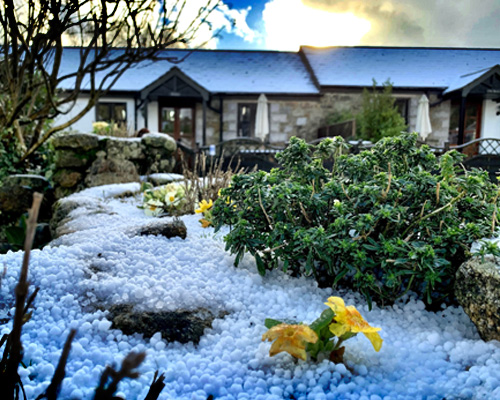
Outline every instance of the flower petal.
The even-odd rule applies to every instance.
[[[345,308],[345,304],[342,298],[338,297],[329,297],[326,303],[323,303],[329,307],[337,314],[337,311],[342,312]]]
[[[318,340],[318,336],[309,326],[305,325],[303,325],[304,329],[300,330],[301,331],[296,334],[302,340],[309,343],[316,343]]]
[[[363,332],[364,335],[369,339],[373,346],[376,352],[379,352],[382,346],[383,340],[378,333],[374,332]]]
[[[338,337],[340,337],[344,334],[349,331],[349,327],[344,324],[338,323],[333,323],[329,325],[329,329],[331,332],[333,334]]]

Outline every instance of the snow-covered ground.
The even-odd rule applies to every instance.
[[[129,351],[147,351],[147,358],[140,368],[141,378],[122,382],[118,394],[130,399],[143,399],[157,369],[166,374],[166,385],[160,399],[205,399],[211,394],[217,399],[353,399],[373,400],[420,399],[500,399],[500,342],[482,342],[469,319],[460,308],[447,308],[437,313],[426,312],[422,303],[410,297],[390,308],[368,310],[365,302],[355,294],[318,288],[313,280],[289,277],[278,270],[260,278],[253,257],[246,256],[238,269],[233,266],[234,258],[224,251],[223,234],[200,228],[197,215],[182,217],[189,231],[186,239],[134,235],[134,228],[150,221],[137,206],[140,198],[119,199],[112,196],[126,190],[138,190],[138,184],[124,184],[90,189],[73,196],[87,205],[73,211],[74,220],[67,227],[75,232],[63,236],[41,251],[33,251],[30,272],[31,284],[40,287],[32,319],[24,326],[23,338],[26,368],[19,369],[29,399],[35,399],[48,385],[70,328],[78,328],[69,359],[60,399],[90,399],[106,363],[119,363]],[[384,341],[381,351],[377,354],[363,334],[346,342],[345,365],[327,362],[295,362],[286,352],[269,358],[270,342],[261,342],[265,318],[290,319],[312,322],[325,307],[323,303],[330,295],[340,295],[349,304],[354,304],[370,324],[382,328],[381,335]],[[214,321],[212,329],[207,329],[198,346],[164,342],[158,335],[146,340],[139,335],[127,336],[111,328],[105,312],[92,308],[97,304],[133,303],[143,310],[165,310],[206,308],[216,312],[223,310],[230,314]],[[8,267],[0,289],[0,303],[13,304],[13,289],[17,280],[22,252],[0,256],[0,264]],[[9,332],[9,325],[0,326],[0,334]]]

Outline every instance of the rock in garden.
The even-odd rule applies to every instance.
[[[120,158],[130,160],[139,160],[145,158],[141,144],[141,140],[138,138],[114,138],[110,137],[105,139],[105,150],[107,154],[108,158]]]
[[[156,333],[160,331],[162,338],[170,342],[175,341],[182,343],[192,342],[198,344],[206,328],[211,328],[215,316],[207,310],[201,309],[193,311],[176,311],[144,312],[134,311],[133,306],[124,304],[112,306],[109,310],[110,314],[108,318],[113,322],[112,327],[116,329],[120,329],[124,334],[129,335],[136,333],[142,334],[147,338],[151,337]]]
[[[55,149],[64,148],[68,148],[81,150],[86,151],[98,148],[99,146],[99,137],[93,134],[75,133],[73,134],[61,134],[53,138],[52,143]]]
[[[149,133],[142,136],[141,140],[143,144],[146,148],[154,148],[163,150],[170,154],[171,154],[176,150],[177,146],[175,140],[167,134],[157,132],[155,133]]]
[[[85,168],[89,163],[93,155],[84,153],[80,153],[72,150],[57,150],[55,154],[55,164],[56,168]]]
[[[111,211],[97,199],[85,196],[81,196],[75,198],[69,197],[60,199],[54,204],[53,211],[53,215],[50,221],[50,229],[53,239],[56,239],[64,235],[74,232],[75,230],[71,223],[72,221],[72,211],[80,209],[79,212],[86,215],[111,213]]]
[[[42,176],[34,175],[27,175],[19,174],[17,175],[12,175],[4,179],[0,188],[0,225],[2,225],[17,221],[22,215],[28,211],[32,204],[33,196],[34,192],[42,193],[44,197],[40,210],[39,217],[39,221],[47,221],[50,219],[53,200],[53,190],[48,180]]]
[[[65,169],[61,169],[56,172],[53,177],[53,181],[59,186],[65,188],[71,188],[77,186],[82,180],[82,174],[81,172]]]
[[[133,182],[138,182],[140,178],[135,166],[131,161],[119,158],[106,158],[106,154],[100,151],[97,155],[97,159],[94,161],[89,169],[85,182],[87,187],[92,187],[110,184]]]
[[[187,229],[183,221],[179,219],[175,219],[172,221],[156,221],[140,228],[139,233],[140,236],[148,235],[163,236],[167,238],[178,237],[185,239],[187,234]]]
[[[169,184],[169,183],[182,181],[184,179],[183,175],[178,174],[174,173],[154,173],[147,176],[147,181],[152,183],[155,186],[159,186]]]
[[[485,260],[484,264],[479,258],[474,258],[461,265],[456,274],[455,294],[458,301],[477,328],[482,339],[486,341],[493,340],[500,340],[500,267],[495,263],[490,260]]]

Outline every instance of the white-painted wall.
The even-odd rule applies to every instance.
[[[148,115],[147,128],[148,128],[150,132],[159,132],[159,108],[158,103],[157,101],[153,101],[148,104]],[[137,127],[140,129],[142,128]]]
[[[500,139],[500,115],[496,115],[497,111],[499,111],[499,104],[491,100],[483,100],[483,107],[481,129],[481,138],[495,138]]]
[[[127,103],[127,120],[128,132],[131,137],[135,131],[135,103],[133,98],[117,97],[102,99],[98,102],[104,103],[108,102]],[[96,111],[94,106],[84,116],[73,124],[68,129],[83,133],[88,133],[92,132],[92,123],[96,121]],[[88,101],[88,96],[84,94],[81,94],[72,108],[68,113],[59,115],[55,120],[55,125],[58,125],[71,119],[84,109]]]

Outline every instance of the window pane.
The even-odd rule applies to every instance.
[[[127,120],[126,104],[114,104],[113,115],[114,122],[118,124],[126,124]]]
[[[193,133],[193,109],[191,108],[181,108],[180,110],[179,108],[180,128],[180,136],[182,137],[186,137],[191,138]]]
[[[405,119],[405,123],[408,124],[408,110],[409,100],[407,99],[396,99],[394,104],[395,106],[398,110],[400,115]]]
[[[238,113],[238,136],[243,137],[250,137],[254,136],[254,132],[256,112],[257,104],[250,103],[252,104],[239,104]]]
[[[166,133],[173,135],[174,135],[175,115],[175,109],[173,108],[167,107],[163,107],[161,110],[161,132]]]
[[[466,103],[464,127],[464,143],[476,139],[477,122],[480,106],[481,105],[477,103],[470,102]],[[460,104],[453,102],[451,108],[450,120],[449,135],[449,143],[452,145],[456,145],[458,142],[459,120],[460,114]]]
[[[97,105],[97,110],[96,121],[101,121],[110,122],[111,120],[111,116],[109,104],[99,103]]]

